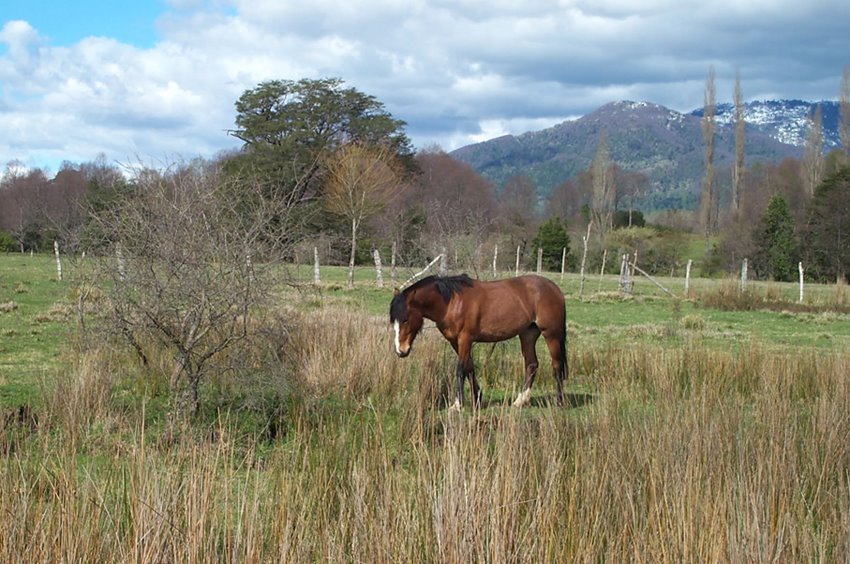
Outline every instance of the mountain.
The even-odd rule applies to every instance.
[[[703,143],[700,122],[702,109],[683,114],[649,102],[621,101],[610,103],[579,119],[566,121],[547,129],[516,135],[509,135],[460,148],[450,153],[454,158],[467,163],[484,176],[499,185],[512,176],[523,174],[535,181],[541,198],[547,197],[554,187],[587,169],[595,153],[600,134],[606,132],[612,160],[625,170],[643,172],[649,177],[652,189],[639,206],[646,210],[672,208],[693,208],[698,200],[699,188],[703,173]],[[746,132],[745,153],[748,166],[757,161],[777,161],[790,156],[800,157],[805,140],[806,118],[814,104],[798,101],[749,102],[745,107]],[[728,173],[734,158],[734,107],[730,104],[718,105],[715,160],[718,182],[728,182]],[[838,103],[823,102],[825,145],[829,148],[837,143]]]
[[[744,103],[744,118],[747,124],[781,142],[799,147],[804,147],[809,121],[814,114],[816,106],[820,105],[822,112],[822,123],[824,130],[824,144],[827,151],[840,146],[838,131],[840,110],[837,102],[831,101],[811,102],[799,100],[770,100]],[[734,105],[728,103],[717,105],[717,123],[730,126],[734,123]],[[701,118],[704,111],[700,108],[691,113]]]

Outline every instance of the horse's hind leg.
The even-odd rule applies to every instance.
[[[464,387],[465,374],[462,363],[459,359],[456,366],[456,399],[454,404],[449,408],[452,410],[460,411],[463,405]]]
[[[552,359],[553,370],[557,386],[557,400],[559,407],[564,405],[563,383],[566,378],[568,370],[566,347],[566,336],[562,331],[552,333],[548,332],[544,333],[544,337]]]
[[[531,395],[531,390],[536,374],[538,366],[538,361],[535,348],[540,331],[536,325],[532,325],[519,334],[522,352],[525,363],[525,379],[522,391],[512,405],[515,407],[521,407],[529,402]]]

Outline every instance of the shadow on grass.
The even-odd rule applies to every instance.
[[[586,393],[564,393],[564,399],[565,401],[564,408],[578,408],[592,403],[594,398],[592,394]],[[549,407],[557,407],[557,397],[555,393],[530,398],[529,407],[538,407],[542,408]]]
[[[565,404],[564,409],[578,408],[591,404],[594,400],[593,394],[577,392],[575,393],[564,393]],[[506,406],[512,406],[513,398],[505,395],[496,395],[489,397],[485,394],[481,402],[479,409],[483,411],[488,410],[492,408],[499,409]],[[554,393],[532,396],[525,408],[558,408],[556,394]],[[464,406],[465,409],[471,409],[471,404],[468,398]],[[444,411],[450,408],[444,407]]]

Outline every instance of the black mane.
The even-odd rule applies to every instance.
[[[462,292],[466,287],[470,287],[473,283],[473,279],[465,274],[450,276],[429,276],[420,280],[399,293],[395,295],[390,305],[390,323],[397,321],[403,322],[407,320],[408,315],[406,302],[406,298],[409,293],[422,288],[433,284],[445,303],[448,303],[453,295]]]

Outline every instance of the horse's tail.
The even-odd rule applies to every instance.
[[[563,320],[562,331],[559,344],[561,357],[563,361],[564,379],[568,378],[569,374],[567,350],[567,326],[566,305],[564,305],[563,312]]]

